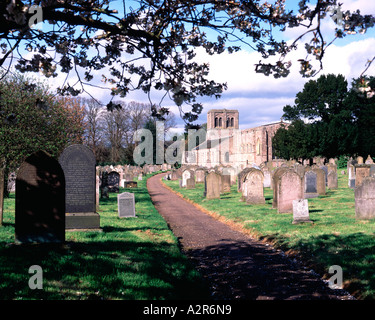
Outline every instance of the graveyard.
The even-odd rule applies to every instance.
[[[354,190],[348,187],[348,173],[342,174],[342,169],[338,169],[338,185],[327,189],[325,193],[316,197],[308,198],[309,218],[312,223],[305,223],[293,224],[293,213],[279,213],[277,208],[273,208],[273,190],[268,187],[264,187],[264,196],[265,204],[250,204],[242,199],[242,193],[238,192],[236,183],[232,185],[229,192],[222,192],[219,197],[213,198],[206,197],[205,183],[196,183],[194,189],[180,187],[178,180],[162,180],[165,185],[179,195],[219,220],[260,240],[282,250],[293,259],[298,259],[306,268],[315,270],[323,279],[327,279],[331,276],[328,272],[329,266],[338,265],[342,267],[344,276],[343,287],[358,299],[375,299],[375,287],[373,271],[373,265],[375,257],[374,219],[370,220],[356,219]]]
[[[177,299],[205,299],[209,296],[200,276],[179,249],[176,238],[168,228],[167,224],[153,207],[146,185],[147,179],[153,173],[138,181],[137,188],[120,188],[119,193],[109,193],[108,198],[101,198],[97,212],[100,216],[100,231],[65,231],[65,243],[28,243],[20,245],[15,244],[15,193],[4,200],[4,222],[0,230],[0,267],[1,273],[0,294],[1,300],[154,300]],[[135,197],[135,206],[136,218],[119,218],[117,196],[125,192],[133,193]],[[28,271],[31,265],[40,265],[43,270],[43,290],[31,290],[28,284],[31,275]]]

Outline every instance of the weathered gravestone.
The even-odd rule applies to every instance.
[[[313,171],[314,172],[316,173],[316,178],[317,182],[316,185],[317,189],[317,193],[320,195],[325,195],[326,193],[326,180],[325,173],[322,169],[318,168],[314,168]]]
[[[205,175],[205,170],[203,169],[197,169],[195,172],[196,179],[196,183],[204,183]]]
[[[266,169],[267,167],[264,169],[262,171],[264,176],[263,185],[266,188],[271,188],[271,173],[270,171]]]
[[[338,188],[338,177],[337,172],[333,171],[331,171],[328,173],[327,184],[327,188],[333,190],[337,190]]]
[[[186,187],[187,180],[190,178],[194,178],[194,172],[192,170],[186,169],[182,172],[182,182],[181,186],[184,187]]]
[[[326,166],[320,166],[320,170],[321,168],[325,173],[325,181],[327,187],[328,185],[328,167]]]
[[[299,174],[294,171],[290,169],[286,168],[287,169],[279,172],[275,179],[274,186],[274,196],[276,199],[276,207],[279,213],[287,213],[293,211],[293,200],[298,200],[303,198],[302,178]]]
[[[195,187],[195,179],[193,178],[188,178],[186,181],[186,189],[194,189]]]
[[[108,174],[108,192],[117,193],[119,192],[120,176],[119,172],[113,171]]]
[[[230,193],[231,191],[231,178],[230,174],[220,174],[220,179],[221,177],[220,184],[220,192],[223,193]]]
[[[374,162],[371,156],[369,154],[365,162],[365,164],[374,164]]]
[[[306,199],[299,199],[297,200],[293,200],[293,224],[306,223],[312,223],[312,222],[309,217],[308,200]]]
[[[123,193],[122,193],[117,196],[118,204],[118,214],[120,218],[121,218],[135,217],[135,201],[134,194],[132,193],[125,192]]]
[[[96,210],[96,161],[93,153],[87,146],[75,144],[68,147],[63,151],[59,158],[59,162],[64,172],[66,185],[66,229],[100,229],[100,217]]]
[[[349,188],[354,189],[355,187],[356,174],[355,173],[355,166],[353,164],[349,163],[348,166],[348,184]]]
[[[252,168],[248,167],[246,168],[245,168],[240,172],[238,173],[237,178],[237,190],[238,192],[242,192],[242,187],[243,183],[246,178],[247,173],[251,171]]]
[[[359,186],[366,177],[370,176],[370,172],[371,166],[370,164],[358,164],[356,165],[355,166],[355,177],[356,175],[355,181],[355,185],[356,187]]]
[[[21,165],[17,175],[16,182],[15,224],[15,241],[22,243],[59,243],[65,241],[65,182],[64,173],[58,161],[53,158],[43,151],[38,151],[27,158]]]
[[[248,204],[265,204],[263,180],[264,178],[262,171],[257,169],[252,169],[252,170],[248,172],[242,186],[243,190],[243,194],[244,200]]]
[[[209,172],[205,177],[205,189],[204,196],[208,199],[219,199],[220,197],[220,181],[221,179],[219,174],[215,172]]]
[[[309,171],[305,171],[304,180],[304,198],[306,199],[311,198],[315,198],[319,196],[317,188],[317,173],[311,170],[307,170]]]
[[[363,220],[371,219],[375,218],[375,177],[366,177],[359,186],[355,187],[355,215],[356,219]]]

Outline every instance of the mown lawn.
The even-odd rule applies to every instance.
[[[268,188],[264,188],[266,201],[266,205],[249,205],[239,201],[241,195],[237,191],[237,186],[232,186],[231,194],[221,194],[221,199],[207,200],[203,197],[204,184],[196,184],[196,189],[189,190],[179,187],[178,181],[163,181],[167,185],[182,195],[208,210],[215,213],[231,222],[235,222],[256,237],[263,240],[272,242],[272,244],[292,255],[297,255],[300,260],[326,278],[333,276],[328,273],[329,266],[338,265],[342,267],[343,273],[344,288],[360,299],[375,299],[375,219],[371,221],[360,221],[355,219],[354,191],[347,186],[348,176],[339,174],[339,190],[328,190],[327,194],[318,198],[308,200],[309,206],[310,218],[315,223],[292,225],[292,213],[284,214],[278,214],[276,209],[272,209],[273,191]]]
[[[138,189],[121,189],[120,192],[135,192],[137,218],[119,219],[117,211],[117,194],[110,194],[109,200],[101,200],[99,210],[102,232],[67,232],[65,245],[14,245],[14,210],[15,196],[5,200],[4,226],[0,227],[0,300],[19,299],[128,299],[132,300],[157,299],[209,299],[208,291],[199,275],[184,255],[180,253],[177,240],[168,227],[164,220],[155,209],[146,188],[146,179],[138,181]],[[31,265],[40,265],[43,271],[43,289],[30,290],[28,283],[31,276],[28,272]]]

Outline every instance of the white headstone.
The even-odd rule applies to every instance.
[[[307,222],[312,223],[312,222],[309,217],[308,200],[306,199],[301,199],[297,200],[293,200],[293,224],[295,224]]]
[[[135,203],[134,194],[132,193],[131,193],[126,192],[122,193],[117,196],[118,204],[118,214],[120,218],[135,217]]]

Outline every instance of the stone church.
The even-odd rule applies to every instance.
[[[283,125],[287,127],[288,123],[280,122],[263,125],[258,127],[242,130],[239,129],[239,114],[238,110],[219,109],[213,109],[208,112],[207,117],[207,131],[205,141],[199,141],[199,145],[184,154],[182,161],[183,164],[196,165],[210,168],[220,165],[237,167],[238,168],[243,168],[249,165],[255,165],[259,166],[262,162],[267,162],[274,159],[272,144],[272,138],[278,129]],[[195,136],[189,138],[196,140]]]

